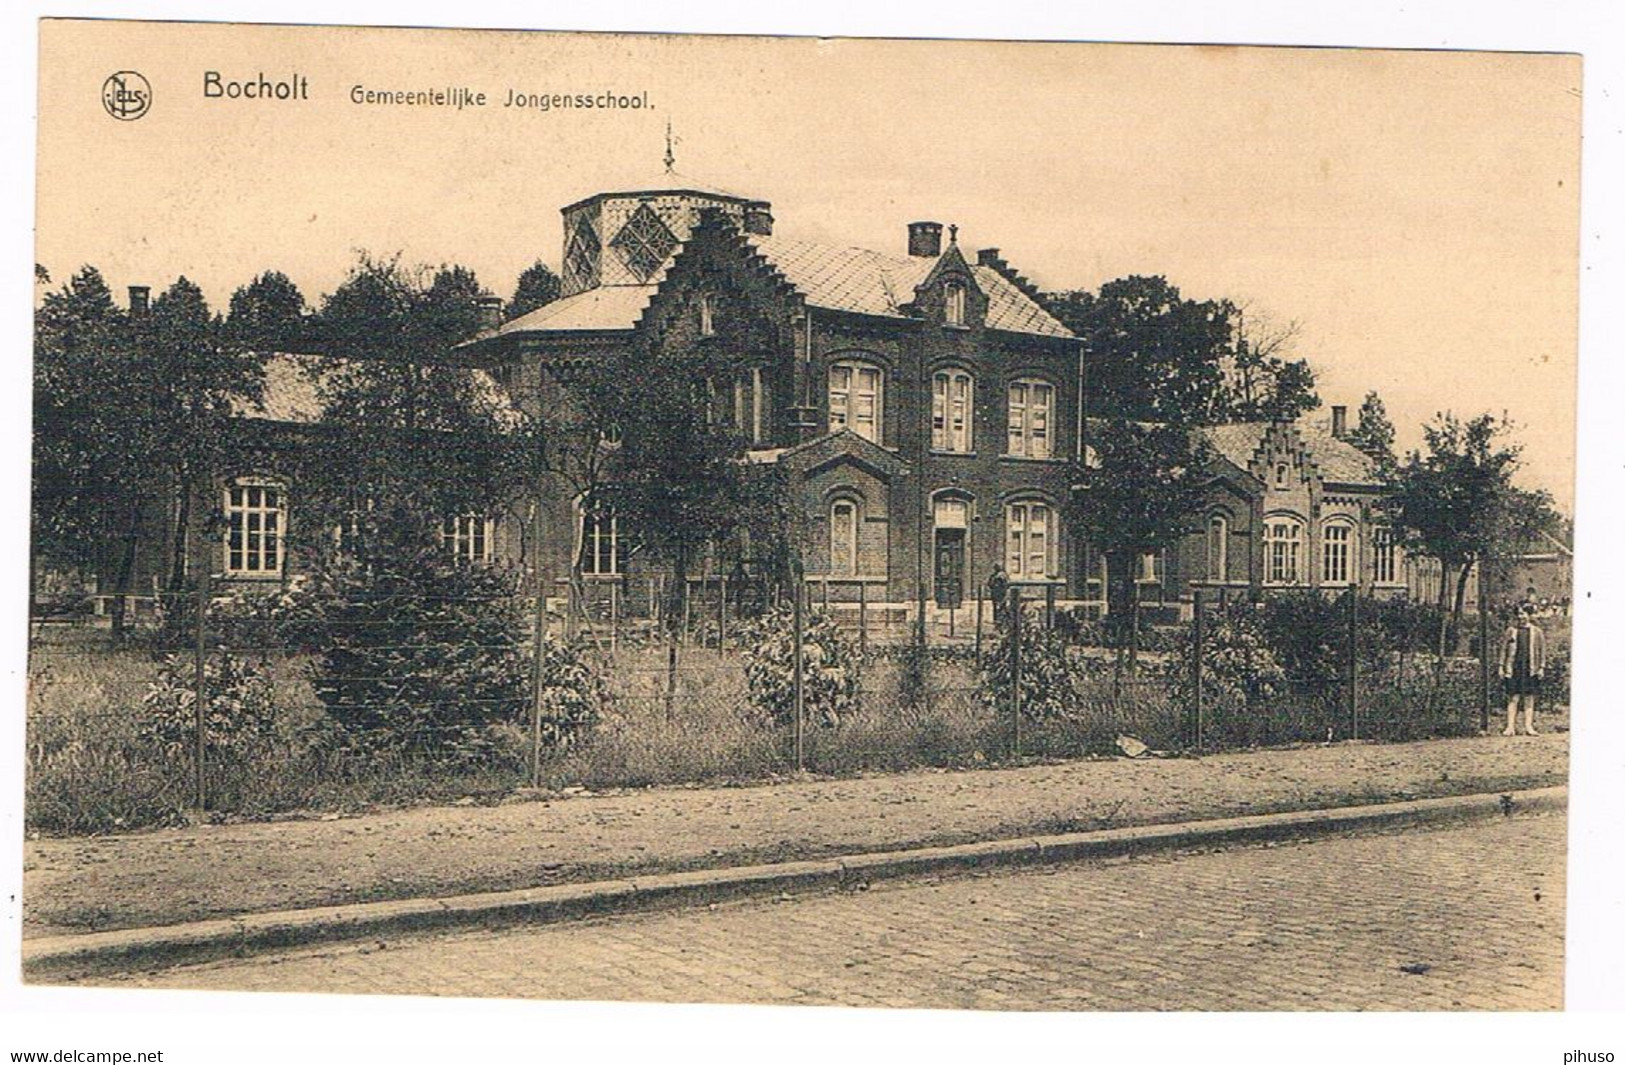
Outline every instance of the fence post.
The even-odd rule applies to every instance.
[[[1350,585],[1349,594],[1350,604],[1348,614],[1348,676],[1350,727],[1350,738],[1357,740],[1360,734],[1358,670],[1359,656],[1359,602],[1358,587]]]
[[[986,591],[985,583],[977,586],[975,590],[976,595],[975,618],[974,657],[977,665],[981,666],[982,658],[983,609],[984,611],[983,598]]]
[[[728,618],[727,614],[728,594],[727,576],[719,577],[719,629],[718,648],[719,654],[725,650]]]
[[[797,583],[794,592],[793,621],[793,694],[794,726],[794,749],[795,769],[799,774],[804,768],[804,608],[803,597],[810,594],[810,590],[798,572],[796,576]]]
[[[533,538],[536,544],[537,563],[535,569],[534,645],[533,650],[530,720],[530,786],[538,789],[540,778],[542,695],[547,618],[545,589],[540,562],[539,517],[537,523],[538,535]]]
[[[610,640],[611,653],[615,654],[618,648],[619,601],[618,590],[621,579],[617,578],[610,583],[609,591],[610,595],[609,606]]]
[[[194,796],[196,809],[200,812],[206,809],[206,788],[205,775],[207,712],[208,697],[206,687],[206,636],[211,560],[209,551],[205,551],[203,560],[199,567],[197,584],[194,659],[194,711],[195,749]]]
[[[859,601],[859,643],[860,657],[866,657],[867,651],[867,583],[860,581],[858,585]]]
[[[1193,731],[1194,749],[1199,752],[1203,749],[1204,740],[1203,731],[1203,658],[1205,647],[1205,625],[1203,593],[1199,588],[1193,590],[1193,629],[1192,633],[1193,651],[1191,670]]]
[[[1045,631],[1053,630],[1055,618],[1057,594],[1055,585],[1052,583],[1045,586]]]
[[[1480,732],[1489,733],[1490,682],[1489,647],[1489,627],[1488,623],[1489,605],[1487,597],[1487,586],[1484,576],[1485,564],[1480,560],[1477,578],[1478,584],[1479,643],[1480,675],[1479,680]]]
[[[1022,628],[1022,607],[1020,586],[1012,585],[1009,590],[1011,627],[1010,649],[1011,691],[1011,709],[1013,729],[1013,754],[1016,759],[1020,760],[1022,749],[1021,658]]]
[[[681,639],[684,644],[688,643],[690,639],[691,595],[692,581],[685,574],[682,591]]]
[[[825,575],[822,582],[822,611],[827,616],[830,612],[830,579],[828,575]]]

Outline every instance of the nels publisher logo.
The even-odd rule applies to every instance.
[[[145,115],[150,108],[152,97],[151,86],[142,74],[134,71],[119,71],[109,76],[102,86],[102,101],[105,109],[113,118],[123,121],[133,121]]]

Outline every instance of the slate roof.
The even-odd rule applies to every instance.
[[[1315,465],[1324,481],[1341,484],[1377,486],[1381,484],[1373,460],[1347,441],[1336,438],[1325,427],[1301,422],[1293,426],[1304,446],[1309,458]],[[1204,433],[1212,446],[1224,457],[1243,469],[1250,469],[1254,457],[1273,422],[1246,422],[1220,425],[1205,429]]]
[[[896,258],[861,248],[836,246],[770,236],[748,235],[748,242],[814,307],[881,316],[906,317],[901,307],[913,301],[916,287],[924,281],[938,261],[931,257]],[[1073,335],[1053,317],[994,268],[979,265],[970,267],[976,282],[988,298],[987,327],[1009,331],[1067,338]]]
[[[256,404],[238,400],[233,403],[234,415],[247,419],[307,425],[319,422],[323,412],[322,389],[330,375],[347,365],[346,361],[335,357],[305,354],[272,353],[265,356],[264,398]],[[519,416],[504,389],[485,370],[463,370],[472,376],[479,394],[497,410],[502,421],[510,423]]]
[[[554,301],[504,324],[493,335],[499,336],[521,332],[544,331],[550,332],[628,330],[635,326],[658,286],[651,284],[638,286],[611,286],[594,288]]]

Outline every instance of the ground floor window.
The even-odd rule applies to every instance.
[[[617,576],[621,574],[624,558],[620,532],[616,516],[603,507],[588,507],[582,513],[581,572],[589,576]]]
[[[1301,583],[1301,565],[1303,534],[1303,524],[1296,519],[1285,517],[1276,517],[1265,520],[1265,547],[1266,583],[1288,585]]]
[[[1227,580],[1228,572],[1227,560],[1228,538],[1228,520],[1222,515],[1214,515],[1209,518],[1207,526],[1206,559],[1207,579],[1212,582],[1223,582]]]
[[[1330,522],[1323,527],[1322,542],[1322,583],[1329,585],[1346,585],[1350,583],[1352,568],[1353,544],[1353,526],[1345,521]]]
[[[859,511],[857,503],[850,499],[840,499],[831,504],[829,515],[829,555],[830,561],[829,574],[836,577],[851,577],[857,575]]]
[[[1391,528],[1380,527],[1372,531],[1373,568],[1373,581],[1379,584],[1391,584],[1397,581],[1396,548],[1394,536]]]
[[[442,544],[453,556],[468,562],[488,563],[492,560],[493,536],[493,521],[487,517],[471,514],[447,518],[442,525],[441,536]]]
[[[1006,569],[1011,579],[1048,580],[1055,572],[1057,525],[1053,509],[1047,503],[1032,501],[1012,503],[1006,509],[1007,550]]]
[[[227,487],[225,495],[225,573],[237,576],[279,576],[282,570],[286,499],[284,489],[279,485],[264,482],[240,481]]]

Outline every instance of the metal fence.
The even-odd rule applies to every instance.
[[[1136,652],[1103,644],[1101,626],[1068,626],[1051,593],[1013,587],[1001,609],[967,610],[970,631],[945,634],[912,615],[900,641],[897,620],[834,598],[815,581],[775,604],[770,594],[743,610],[737,588],[696,581],[679,619],[661,615],[662,594],[644,595],[643,610],[625,610],[625,589],[565,598],[563,613],[530,596],[506,600],[485,628],[456,616],[477,600],[400,601],[359,618],[291,619],[257,608],[232,612],[202,594],[165,601],[149,626],[120,643],[102,626],[37,624],[31,649],[28,748],[30,824],[48,831],[93,831],[175,821],[201,810],[246,816],[413,801],[494,801],[518,788],[573,789],[770,778],[782,774],[970,766],[1135,750],[1197,752],[1256,745],[1463,734],[1486,727],[1494,686],[1482,628],[1475,657],[1445,658],[1371,645],[1360,624],[1361,600],[1346,596],[1345,623],[1317,673],[1284,674],[1267,687],[1238,693],[1219,678],[1225,609],[1198,593],[1191,622],[1148,630]],[[558,728],[542,681],[547,650],[566,629],[604,696],[597,722],[573,735]],[[806,632],[826,617],[838,622],[849,644],[854,693],[836,716],[807,705],[808,675],[831,664]],[[787,637],[794,684],[788,707],[751,688],[749,656],[774,628]],[[363,645],[376,675],[348,668],[349,689],[333,686],[331,662]],[[395,625],[391,644],[368,625]]]

